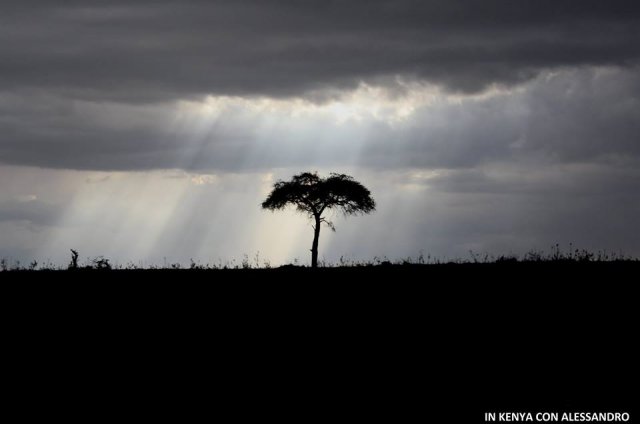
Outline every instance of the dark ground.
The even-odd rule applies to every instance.
[[[24,403],[24,416],[43,408],[52,417],[88,418],[99,417],[190,421],[232,416],[234,421],[349,421],[482,423],[484,411],[629,411],[637,423],[638,339],[638,277],[640,262],[598,263],[546,263],[395,265],[357,268],[242,270],[25,271],[0,273],[4,326],[5,386],[11,388],[6,402]],[[38,398],[37,407],[27,400]]]
[[[633,277],[640,269],[640,260],[606,261],[526,261],[508,260],[488,263],[456,262],[436,264],[391,264],[313,268],[289,265],[276,268],[194,269],[113,269],[103,270],[89,267],[72,270],[42,270],[32,271],[24,270],[0,272],[0,280],[28,280],[36,282],[52,281],[59,282],[96,281],[153,283],[200,282],[220,283],[234,281],[241,281],[246,283],[311,281],[316,282],[354,282],[359,284],[370,282],[386,284],[390,282],[435,282],[463,278],[465,283],[470,283],[480,278],[489,282],[525,281],[533,277],[542,279],[538,284],[551,281],[573,283],[595,277],[618,281],[628,280],[634,281]],[[378,276],[393,280],[377,281]]]

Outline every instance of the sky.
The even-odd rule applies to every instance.
[[[68,263],[71,249],[79,250],[82,262],[101,255],[118,264],[164,265],[168,263],[237,264],[246,256],[254,265],[309,264],[313,232],[308,219],[292,210],[272,213],[259,207],[275,182],[305,171],[348,173],[371,190],[378,211],[365,216],[330,215],[337,232],[324,228],[320,237],[320,261],[417,258],[468,259],[473,255],[523,254],[559,246],[640,255],[640,5],[637,1],[495,0],[204,1],[195,0],[119,1],[0,1],[0,257],[14,261]]]

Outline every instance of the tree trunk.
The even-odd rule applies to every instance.
[[[321,223],[319,215],[316,215],[315,218],[314,237],[311,251],[312,255],[312,268],[317,268],[318,249],[318,245]]]

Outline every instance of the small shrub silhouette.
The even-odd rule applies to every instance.
[[[96,258],[92,261],[93,266],[92,267],[93,269],[102,270],[111,270],[112,268],[110,262],[109,264],[109,259],[105,259],[105,258],[101,256]]]
[[[74,270],[78,269],[78,258],[79,254],[78,251],[74,250],[75,249],[70,249],[71,253],[71,261],[69,264],[68,269],[70,270]]]

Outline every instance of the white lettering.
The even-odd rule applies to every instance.
[[[557,422],[558,420],[558,413],[553,412],[555,413],[543,412],[545,413],[537,413],[536,416],[536,421],[548,422],[550,421]]]

